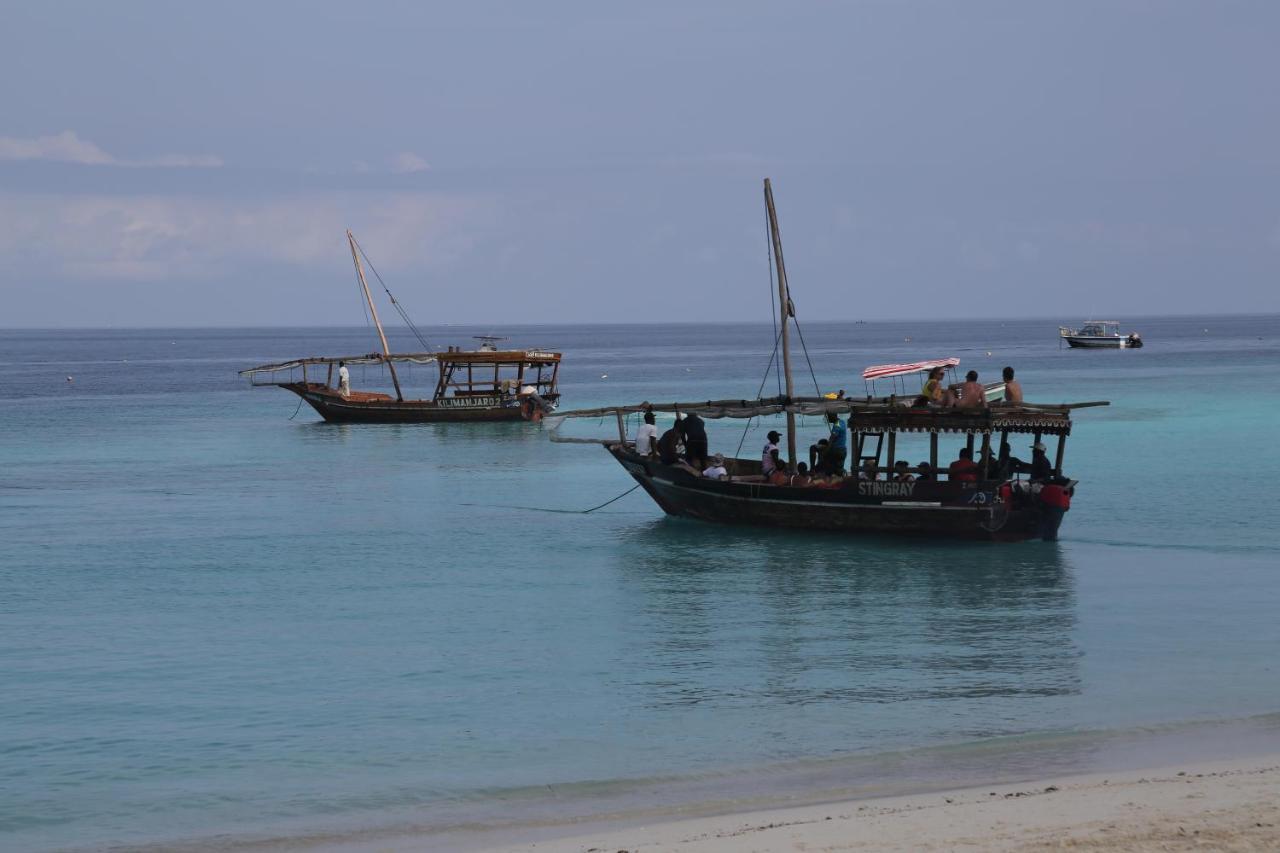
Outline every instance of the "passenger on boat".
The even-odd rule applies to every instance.
[[[876,459],[865,459],[858,473],[858,479],[866,481],[874,481],[878,479]]]
[[[657,452],[658,435],[655,423],[655,414],[651,411],[646,411],[643,416],[643,421],[638,427],[635,439],[635,453],[644,456],[652,456]]]
[[[762,473],[767,477],[782,467],[779,456],[779,448],[778,443],[782,436],[775,430],[767,433],[767,442],[762,451]]]
[[[994,457],[989,467],[988,478],[994,480],[1006,480],[1015,474],[1027,470],[1028,466],[1025,462],[1011,455],[1011,447],[1007,441],[1001,443],[998,456]]]
[[[918,408],[933,404],[945,407],[950,407],[956,404],[956,398],[954,392],[949,388],[944,386],[945,374],[945,367],[934,367],[930,371],[920,395],[913,403],[913,408]]]
[[[792,486],[801,487],[810,485],[812,481],[809,472],[809,467],[803,462],[799,462],[796,467],[796,473],[789,478],[788,484]]]
[[[695,468],[703,467],[708,457],[708,441],[704,421],[695,413],[691,413],[684,419],[683,424],[685,451],[685,460]]]
[[[1046,541],[1053,541],[1057,539],[1058,530],[1065,512],[1069,510],[1072,490],[1065,478],[1058,477],[1052,479],[1041,488],[1038,496],[1041,504],[1040,531],[1041,538]]]
[[[680,459],[683,448],[681,422],[677,414],[677,420],[670,429],[664,432],[658,441],[657,448],[659,459],[664,465],[675,465]]]
[[[985,388],[978,380],[978,371],[970,370],[966,375],[965,381],[959,388],[959,398],[955,405],[960,409],[986,408]]]
[[[948,479],[953,482],[978,482],[978,466],[973,460],[973,451],[967,447],[962,447],[959,452],[957,460],[953,461],[948,468]]]
[[[1019,404],[1023,403],[1023,396],[1021,387],[1019,382],[1014,379],[1015,373],[1014,369],[1010,366],[1006,366],[1003,370],[1002,376],[1005,386],[1003,398],[1005,402]]]
[[[911,473],[909,463],[905,460],[896,460],[894,467],[894,474],[892,478],[892,482],[914,482],[917,478]]]
[[[823,461],[828,450],[829,442],[827,438],[822,438],[809,447],[809,461],[808,465],[814,473],[818,473],[822,469]]]
[[[710,457],[709,461],[709,465],[702,473],[704,477],[720,480],[727,479],[729,475],[724,463],[724,458],[722,454],[717,453]]]
[[[767,482],[771,485],[779,486],[788,485],[790,481],[790,477],[783,467],[777,467],[767,476]]]
[[[917,481],[935,481],[935,476],[932,467],[928,461],[922,461],[918,466],[919,473],[917,477]]]
[[[824,461],[824,473],[831,474],[842,474],[848,451],[848,435],[845,424],[836,413],[830,412],[827,416],[830,431],[827,452]]]
[[[1027,468],[1031,482],[1042,482],[1047,480],[1053,475],[1053,466],[1047,456],[1047,446],[1041,442],[1037,442],[1032,446],[1033,452],[1032,461]]]
[[[350,382],[349,371],[344,361],[339,361],[338,370],[338,394],[344,398],[349,396],[350,392]]]

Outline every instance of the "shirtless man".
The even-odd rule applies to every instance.
[[[1003,370],[1003,380],[1005,384],[1004,395],[1004,401],[1008,403],[1019,404],[1023,403],[1023,396],[1021,387],[1019,382],[1014,379],[1015,372],[1011,366],[1006,366]]]
[[[959,408],[986,408],[985,388],[978,380],[978,371],[970,370],[966,375],[965,381],[959,388],[959,399],[956,405]]]

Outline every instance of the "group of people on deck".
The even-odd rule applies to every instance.
[[[856,472],[857,480],[874,481],[882,479],[897,482],[936,481],[942,473],[952,482],[976,482],[984,480],[1005,480],[1017,474],[1027,474],[1032,482],[1045,482],[1053,476],[1053,466],[1047,457],[1045,444],[1036,441],[1030,463],[1014,457],[1007,441],[1002,443],[998,454],[989,454],[984,471],[981,461],[975,461],[972,447],[961,448],[957,458],[943,471],[935,471],[928,461],[912,467],[907,460],[897,459],[890,469],[881,472],[875,459],[864,459]],[[798,462],[792,474],[780,455],[781,433],[770,430],[761,455],[761,475],[768,484],[799,486],[836,486],[845,481],[849,446],[848,426],[837,413],[827,413],[828,434],[810,446],[808,462]],[[635,438],[635,450],[639,455],[657,458],[662,464],[679,466],[692,473],[716,479],[729,479],[729,472],[722,454],[709,454],[705,424],[695,412],[682,417],[677,411],[675,423],[659,436],[654,412],[646,411]],[[934,404],[948,408],[987,408],[985,387],[979,382],[977,371],[968,371],[965,382],[944,387],[945,368],[933,367],[914,406]],[[1014,404],[1022,403],[1022,390],[1012,367],[1003,368],[1004,402]]]

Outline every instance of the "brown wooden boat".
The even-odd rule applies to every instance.
[[[364,273],[361,250],[350,230],[347,234],[358,278],[381,344],[382,352],[340,357],[311,357],[261,365],[239,372],[254,384],[280,387],[299,395],[327,421],[349,423],[393,423],[537,421],[555,409],[559,402],[558,375],[561,352],[499,349],[497,343],[506,339],[479,335],[480,345],[471,351],[451,346],[444,352],[391,353]],[[346,365],[374,365],[387,367],[395,394],[351,390],[343,380],[335,381],[335,367],[341,377]],[[431,398],[405,399],[395,364],[438,364],[438,378]],[[392,304],[425,346],[425,341],[387,289]],[[324,382],[315,381],[316,372],[324,372]]]
[[[1077,483],[1062,476],[1065,442],[1071,431],[1071,411],[1107,402],[1046,405],[993,403],[967,408],[917,405],[916,395],[853,399],[794,396],[787,327],[793,316],[770,181],[765,180],[765,194],[781,307],[781,351],[787,394],[770,398],[606,407],[558,414],[547,421],[552,441],[601,443],[666,513],[700,520],[754,526],[1006,541],[1056,537],[1063,513],[1044,500],[1050,495],[1070,494]],[[666,464],[655,455],[638,453],[626,433],[626,415],[651,411],[718,419],[785,415],[787,447],[783,473],[771,479],[763,476],[761,458],[725,458],[726,478],[707,477],[686,458]],[[855,476],[831,475],[816,481],[796,474],[796,416],[847,417]],[[1036,445],[1049,436],[1056,437],[1056,457],[1049,472],[1047,455],[1035,481],[1019,479],[1025,465],[1000,454],[1012,435],[1032,436]],[[964,442],[978,467],[973,480],[950,479],[939,459],[939,439],[948,435]],[[612,415],[619,429],[617,439],[571,438],[559,432],[567,418],[603,418]],[[930,468],[916,465],[903,472],[896,457],[898,435],[912,433],[929,435]],[[1001,443],[993,453],[993,437]]]

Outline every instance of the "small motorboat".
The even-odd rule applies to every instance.
[[[1124,334],[1120,331],[1120,323],[1116,321],[1103,321],[1089,320],[1079,329],[1059,327],[1060,338],[1066,341],[1071,348],[1139,348],[1144,345],[1141,336],[1135,332]]]

